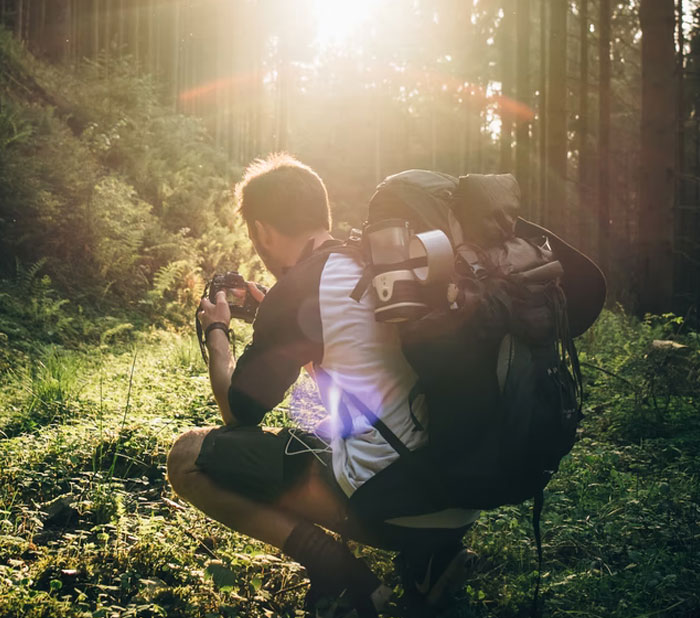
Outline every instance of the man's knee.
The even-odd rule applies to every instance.
[[[180,435],[176,440],[168,454],[167,461],[167,473],[168,479],[175,492],[186,500],[197,482],[197,477],[200,472],[195,463],[199,455],[204,438],[212,428],[194,428]]]

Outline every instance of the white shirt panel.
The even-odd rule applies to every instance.
[[[415,373],[403,356],[396,326],[375,321],[370,289],[365,293],[359,303],[349,296],[362,274],[362,268],[349,255],[333,254],[328,258],[321,277],[319,296],[324,345],[322,367],[333,379],[334,387],[320,394],[336,428],[332,445],[334,472],[339,484],[348,496],[361,485],[398,458],[398,454],[346,397],[345,402],[352,418],[353,431],[345,440],[339,435],[338,400],[342,392],[352,393],[391,429],[411,451],[427,443],[427,432],[417,430],[409,412],[408,396],[417,379]],[[422,427],[427,428],[427,411],[422,397],[415,402],[413,412]]]

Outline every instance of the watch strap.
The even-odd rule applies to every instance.
[[[207,326],[204,333],[204,338],[207,342],[209,333],[214,330],[221,330],[225,333],[228,340],[230,341],[230,330],[227,324],[220,322],[214,322]]]

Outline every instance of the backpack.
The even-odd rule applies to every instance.
[[[575,441],[577,428],[582,416],[582,380],[573,337],[582,333],[596,320],[605,300],[605,281],[601,272],[588,258],[545,229],[518,217],[520,190],[513,175],[469,175],[458,178],[432,171],[410,170],[388,177],[379,185],[369,204],[368,224],[388,219],[405,219],[415,231],[441,229],[448,237],[456,254],[448,294],[444,285],[425,286],[426,304],[432,308],[421,317],[398,324],[403,353],[419,378],[410,398],[425,396],[429,412],[428,445],[425,453],[411,454],[371,410],[360,409],[398,452],[409,473],[423,478],[433,493],[435,506],[487,509],[535,498],[533,521],[540,560],[541,554],[539,523],[544,488]],[[353,494],[349,505],[355,512],[380,518],[393,514],[380,506],[370,480]],[[354,294],[357,299],[373,273],[370,263]],[[364,407],[353,398],[355,407]]]

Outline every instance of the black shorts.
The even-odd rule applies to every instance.
[[[254,500],[262,502],[274,502],[304,479],[313,461],[319,461],[322,477],[335,492],[345,499],[333,476],[330,447],[314,434],[294,428],[284,428],[278,431],[265,430],[258,426],[223,426],[211,430],[204,439],[196,465],[219,485]]]
[[[308,471],[314,460],[318,461],[321,477],[331,490],[336,492],[341,503],[348,504],[348,499],[336,482],[332,469],[330,447],[315,434],[294,428],[284,428],[278,431],[265,430],[258,426],[239,427],[223,426],[211,430],[204,439],[196,465],[220,486],[259,502],[273,503],[307,478]],[[401,550],[408,546],[424,545],[435,546],[461,537],[466,529],[407,528],[386,523],[379,514],[383,509],[368,519],[349,512],[344,520],[339,522],[333,530],[359,542],[390,550]],[[433,506],[425,497],[425,492],[417,490],[415,480],[404,474],[402,462],[396,462],[384,470],[378,477],[370,502],[385,502],[381,496],[388,497],[392,504],[405,504],[399,508],[407,514],[430,512]],[[391,508],[383,515],[390,515]]]

